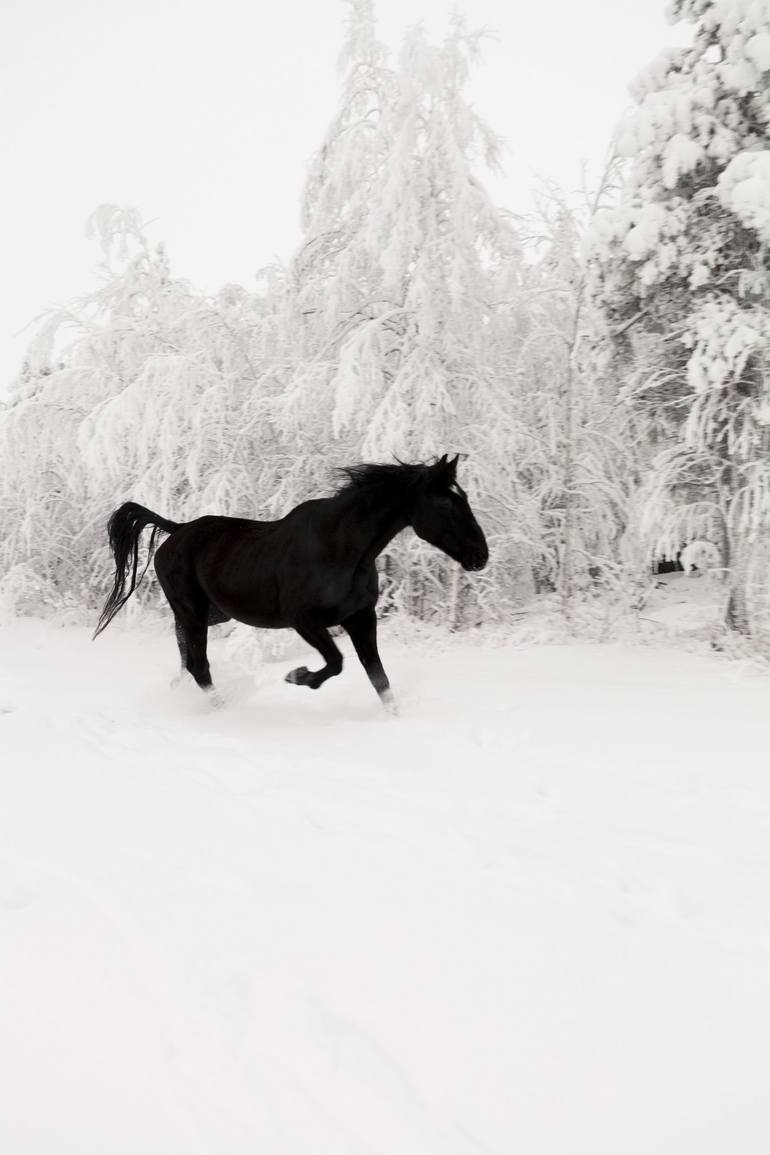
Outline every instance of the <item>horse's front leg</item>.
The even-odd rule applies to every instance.
[[[325,627],[304,621],[293,626],[305,641],[319,651],[327,665],[315,672],[303,667],[296,668],[287,674],[285,680],[290,683],[317,689],[329,678],[339,674],[343,666],[343,658],[341,653]]]
[[[357,654],[385,709],[392,714],[397,714],[396,703],[380,658],[377,643],[377,621],[375,609],[371,607],[357,612],[341,623],[350,637]]]

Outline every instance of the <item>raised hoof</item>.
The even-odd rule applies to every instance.
[[[290,683],[305,686],[314,689],[319,688],[323,681],[318,672],[311,671],[304,667],[300,667],[289,672],[286,676],[285,680]]]

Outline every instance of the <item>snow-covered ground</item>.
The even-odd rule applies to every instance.
[[[230,701],[216,713],[192,684],[169,690],[176,663],[173,637],[115,625],[92,646],[86,630],[21,621],[0,630],[0,1150],[11,1155],[591,1155],[765,1155],[769,1149],[770,929],[770,678],[716,656],[619,645],[484,647],[458,643],[434,652],[383,637],[383,655],[402,709],[395,721],[384,714],[355,660],[317,694],[282,682],[295,660],[244,668],[220,640],[212,646],[214,676]]]

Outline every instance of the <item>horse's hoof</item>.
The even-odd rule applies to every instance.
[[[211,708],[217,710],[223,708],[226,703],[220,693],[215,689],[211,689],[206,691]]]
[[[309,670],[305,667],[301,667],[291,670],[285,677],[285,681],[290,684],[305,685],[309,676]]]
[[[389,689],[380,694],[380,700],[384,708],[389,715],[393,717],[397,717],[399,713],[396,701],[392,691]]]

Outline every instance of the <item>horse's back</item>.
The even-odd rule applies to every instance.
[[[176,569],[194,565],[196,560],[211,549],[228,542],[236,541],[253,532],[257,527],[270,524],[251,521],[249,519],[214,515],[204,515],[182,525],[165,539],[156,552],[156,569],[163,570],[171,566]]]

